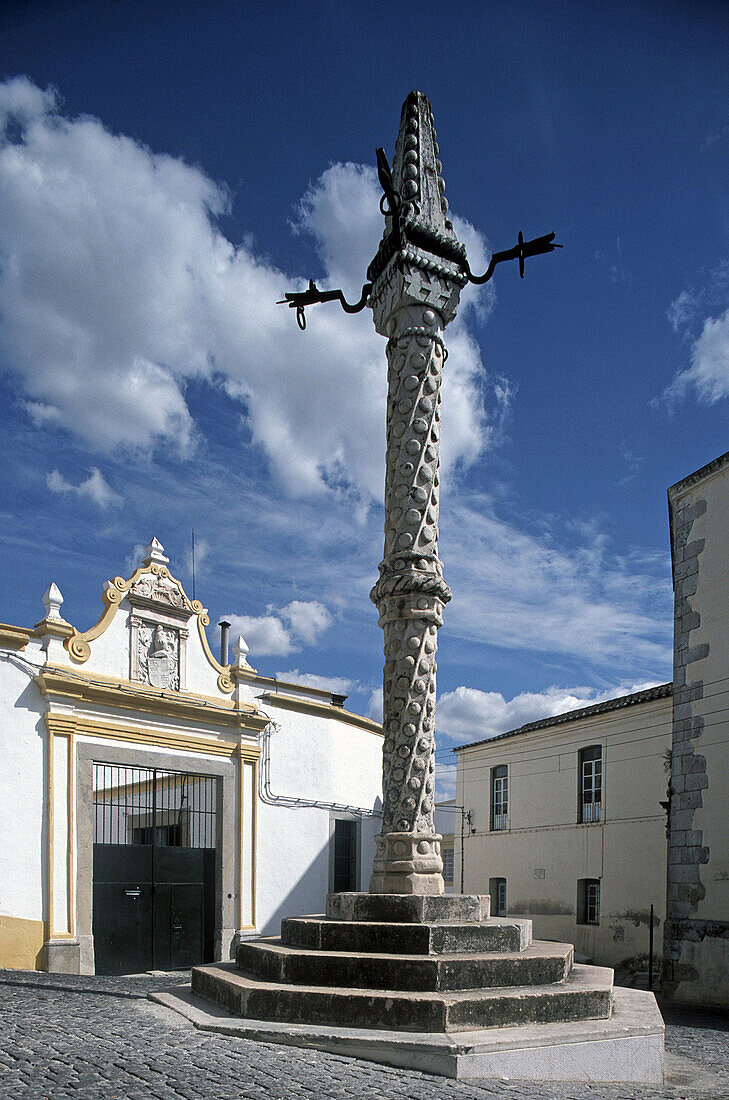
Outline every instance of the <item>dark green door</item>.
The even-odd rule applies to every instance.
[[[96,974],[115,974],[184,968],[213,959],[215,915],[215,778],[98,764],[94,766],[95,810],[93,864],[93,922]]]

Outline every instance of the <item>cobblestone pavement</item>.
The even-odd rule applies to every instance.
[[[93,978],[0,970],[0,1100],[63,1100],[181,1100],[297,1100],[314,1097],[330,1100],[478,1100],[494,1097],[552,1098],[562,1100],[659,1100],[706,1097],[729,1099],[729,1018],[718,1012],[666,1008],[667,1085],[659,1089],[630,1086],[546,1085],[506,1081],[459,1082],[303,1049],[277,1046],[201,1032],[175,1013],[146,1001],[147,990],[166,988],[185,980],[184,974],[111,978]]]

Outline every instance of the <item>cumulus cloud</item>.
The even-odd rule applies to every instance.
[[[121,504],[123,498],[111,488],[97,467],[90,467],[88,478],[76,485],[66,480],[57,469],[52,470],[47,476],[46,480],[47,486],[52,492],[63,494],[69,493],[90,500],[100,508],[105,509],[113,505]]]
[[[319,635],[331,625],[332,618],[326,607],[318,601],[306,601],[294,600],[280,610],[280,615],[289,625],[292,634],[305,643],[311,645],[315,643]]]
[[[300,650],[303,645],[313,645],[332,622],[331,616],[326,607],[318,601],[300,601],[296,600],[275,612],[270,606],[264,615],[255,616],[227,614],[222,617],[231,623],[231,637],[236,638],[241,634],[248,645],[252,656],[284,656]]]
[[[440,697],[437,710],[439,735],[456,744],[490,738],[526,724],[647,688],[655,685],[655,680],[638,684],[616,686],[600,693],[589,687],[563,688],[552,686],[541,692],[523,692],[508,700],[500,693],[461,686]]]
[[[251,616],[226,614],[222,617],[231,623],[231,636],[234,640],[241,635],[249,647],[251,658],[258,656],[286,656],[297,648],[293,643],[290,633],[279,619],[273,615]]]
[[[386,373],[383,367],[384,341],[374,333],[369,312],[346,318],[334,307],[311,310],[306,336],[301,335],[290,311],[276,305],[284,290],[305,286],[304,280],[287,276],[246,244],[234,245],[219,231],[218,218],[230,208],[227,191],[197,168],[109,132],[97,118],[66,118],[57,96],[21,76],[0,86],[0,362],[15,377],[35,422],[69,430],[98,452],[168,447],[187,457],[195,450],[198,434],[185,397],[191,379],[219,386],[240,406],[254,445],[262,449],[275,476],[289,495],[313,495],[343,489],[364,501],[382,498]],[[295,231],[311,235],[326,273],[320,283],[358,291],[380,235],[379,190],[374,170],[360,165],[339,164],[329,167],[304,195],[296,215]],[[468,287],[449,342],[451,355],[445,383],[449,415],[442,434],[444,467],[473,462],[490,440],[491,425],[482,400],[482,365],[468,319],[487,313],[493,301],[493,289]],[[472,225],[456,222],[476,269],[485,263],[486,245]],[[509,388],[501,386],[494,402],[499,414]]]
[[[342,695],[348,695],[357,684],[353,681],[345,677],[325,676],[310,673],[300,672],[298,668],[287,671],[277,671],[276,676],[277,680],[287,681],[307,687],[315,688]]]

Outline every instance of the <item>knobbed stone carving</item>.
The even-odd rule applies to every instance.
[[[434,826],[435,716],[437,631],[443,622],[443,609],[451,596],[438,555],[440,411],[440,390],[445,359],[444,328],[455,314],[464,277],[457,261],[459,245],[448,220],[432,115],[427,98],[416,91],[405,102],[393,165],[393,183],[403,205],[387,219],[384,239],[370,269],[373,285],[370,299],[377,331],[387,337],[388,389],[384,556],[371,598],[378,608],[385,639],[383,785],[383,821],[375,856],[370,893],[443,894],[440,841]]]

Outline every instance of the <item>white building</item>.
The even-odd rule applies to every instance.
[[[470,830],[464,842],[465,890],[491,893],[493,914],[532,917],[535,937],[574,943],[578,953],[623,973],[648,966],[650,906],[654,906],[654,953],[658,975],[666,892],[666,814],[660,800],[665,800],[668,777],[663,765],[671,746],[671,684],[535,722],[457,750],[457,802],[470,809]],[[460,860],[460,835],[455,834],[456,863]]]
[[[62,594],[53,583],[44,597],[46,615],[34,628],[0,627],[0,966],[86,973],[163,969],[227,957],[238,938],[277,931],[282,916],[322,911],[327,891],[366,888],[378,828],[381,791],[381,730],[378,724],[344,709],[342,696],[260,676],[249,666],[241,639],[231,665],[216,661],[207,640],[208,615],[199,601],[191,601],[168,569],[162,546],[153,539],[142,564],[129,579],[117,577],[105,584],[102,615],[93,627],[81,632],[61,617]]]
[[[532,917],[535,936],[573,942],[580,953],[623,972],[647,968],[652,904],[655,974],[663,967],[663,993],[680,1001],[729,1004],[729,708],[725,703],[729,681],[729,452],[673,486],[668,493],[675,602],[674,677],[670,684],[525,725],[489,740],[478,740],[457,749],[457,802],[471,815],[471,828],[462,845],[466,892],[490,892],[493,912]],[[461,863],[461,840],[455,830],[455,863]]]

